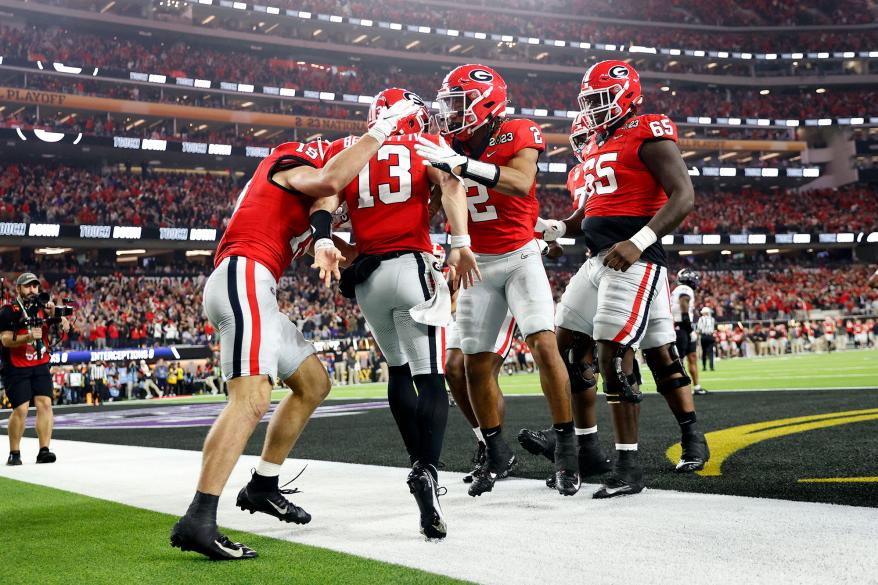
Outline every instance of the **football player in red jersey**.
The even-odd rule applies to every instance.
[[[448,400],[444,379],[445,328],[450,320],[450,295],[439,265],[434,258],[430,230],[430,201],[432,191],[439,196],[451,229],[451,250],[447,258],[452,280],[462,280],[466,288],[479,277],[476,261],[468,243],[465,189],[456,179],[434,168],[423,165],[414,147],[430,116],[422,98],[404,89],[390,88],[376,95],[369,113],[369,125],[374,124],[382,112],[400,103],[417,104],[417,112],[399,124],[396,131],[349,185],[339,193],[347,208],[357,252],[356,260],[342,275],[341,288],[344,296],[355,297],[372,333],[389,366],[388,401],[413,467],[406,481],[419,507],[421,533],[429,539],[443,539],[448,531],[438,500],[438,467],[448,415]],[[326,157],[341,156],[353,143],[353,139],[342,139],[331,144]]]
[[[429,164],[461,178],[468,188],[469,232],[484,280],[461,293],[458,303],[457,325],[463,352],[470,399],[487,446],[487,465],[470,486],[469,493],[474,497],[493,489],[495,480],[516,463],[514,455],[501,436],[502,417],[498,407],[499,386],[494,376],[499,358],[493,348],[508,309],[533,352],[557,436],[555,460],[558,492],[573,496],[580,486],[577,463],[567,372],[559,355],[554,332],[554,301],[534,232],[539,207],[535,194],[538,155],[546,148],[539,125],[527,119],[506,120],[507,97],[506,84],[497,72],[485,66],[473,64],[455,68],[445,78],[435,100],[440,104],[436,121],[442,134],[453,139],[451,145],[421,137],[418,151]]]
[[[279,470],[311,414],[329,392],[330,381],[311,344],[307,342],[293,323],[279,309],[276,298],[277,281],[292,260],[307,252],[315,229],[316,265],[324,270],[337,269],[338,254],[328,237],[330,217],[325,211],[310,213],[314,201],[334,195],[359,173],[400,122],[414,111],[413,105],[405,103],[385,111],[358,144],[324,165],[323,143],[286,143],[277,147],[259,166],[239,196],[233,215],[215,254],[215,269],[208,279],[203,292],[205,313],[220,335],[222,373],[228,381],[229,401],[211,428],[204,445],[202,467],[196,494],[186,514],[173,526],[170,544],[183,550],[192,550],[217,560],[254,558],[257,554],[247,546],[233,542],[217,531],[216,518],[218,499],[250,436],[269,408],[273,380],[279,377],[293,391],[280,402],[269,423],[261,459],[248,485],[240,491],[236,504],[244,510],[265,512],[286,522],[307,523],[311,516],[285,498],[278,485]]]
[[[559,324],[597,340],[599,365],[614,423],[617,452],[612,474],[593,497],[604,498],[640,492],[644,486],[637,448],[640,393],[640,376],[633,353],[639,345],[659,389],[666,399],[681,428],[683,453],[677,471],[701,470],[710,455],[703,434],[698,432],[690,382],[675,347],[676,338],[670,306],[665,252],[659,240],[678,226],[694,206],[694,191],[677,145],[677,130],[672,121],[663,115],[636,115],[642,99],[639,77],[631,66],[621,61],[603,61],[590,68],[583,77],[579,100],[584,130],[573,138],[574,151],[579,149],[582,163],[574,169],[574,198],[579,191],[585,202],[568,220],[548,220],[544,238],[551,240],[564,235],[583,235],[592,255],[569,284],[559,308]]]

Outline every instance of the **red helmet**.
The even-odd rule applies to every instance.
[[[589,129],[585,124],[583,120],[584,114],[580,111],[573,120],[570,132],[569,139],[572,150],[577,159],[583,163],[582,153],[586,146],[591,135]]]
[[[590,136],[594,134],[604,132],[614,122],[626,115],[634,108],[642,103],[641,86],[639,76],[633,67],[622,61],[616,60],[606,60],[593,65],[583,76],[578,101],[583,117],[582,121]]]
[[[507,104],[507,85],[499,74],[491,68],[477,64],[470,64],[456,67],[444,79],[436,98],[439,105],[439,113],[435,116],[441,134],[453,134],[460,140],[468,140],[477,129],[494,119],[505,117]]]
[[[432,245],[432,252],[434,256],[440,264],[444,264],[446,257],[446,252],[444,247],[440,244],[434,242]]]
[[[390,88],[384,90],[375,96],[368,112],[367,124],[370,129],[377,119],[378,115],[384,110],[403,100],[411,101],[420,106],[418,110],[398,123],[395,135],[401,135],[421,132],[426,129],[429,122],[429,111],[424,101],[416,94],[407,90],[399,88]]]

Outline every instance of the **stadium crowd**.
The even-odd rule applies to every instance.
[[[224,174],[163,173],[112,171],[99,172],[65,165],[23,165],[13,163],[0,166],[0,221],[76,223],[168,227],[210,227],[221,229],[227,224],[242,182]],[[758,233],[878,231],[878,195],[871,189],[857,184],[840,188],[800,192],[792,190],[742,188],[736,191],[699,191],[697,208],[679,229],[677,233]],[[542,217],[563,218],[571,213],[571,199],[566,190],[542,187],[538,191]],[[441,219],[434,222],[434,231],[442,231]]]

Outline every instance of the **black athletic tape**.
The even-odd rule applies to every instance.
[[[331,238],[332,215],[329,211],[323,210],[318,210],[310,215],[310,222],[312,233],[312,237],[315,242],[321,239],[327,238]]]
[[[691,383],[691,379],[686,374],[683,377],[664,380],[660,382],[656,382],[658,393],[663,394],[687,386]]]

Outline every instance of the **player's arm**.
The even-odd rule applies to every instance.
[[[417,153],[424,159],[423,163],[460,178],[468,179],[507,195],[521,197],[528,196],[536,175],[539,152],[536,148],[522,148],[508,161],[507,166],[501,166],[473,159],[458,153],[441,139],[436,143],[425,136],[420,136],[415,148]]]
[[[617,243],[611,248],[604,261],[605,265],[616,270],[625,270],[638,260],[645,249],[675,229],[694,208],[694,189],[686,167],[676,143],[671,140],[646,141],[640,148],[640,158],[667,194],[668,200],[650,221],[636,234],[630,239]]]
[[[300,166],[273,174],[273,180],[285,188],[303,193],[308,196],[317,198],[330,197],[338,193],[358,175],[360,171],[377,152],[386,139],[394,132],[400,119],[417,111],[419,105],[407,100],[403,100],[384,110],[370,129],[353,145],[345,149],[319,169],[307,166]]]
[[[875,288],[878,289],[878,270],[876,270],[876,271],[870,278],[868,282],[868,284],[871,288]]]
[[[546,242],[555,242],[558,238],[566,236],[570,237],[574,237],[584,234],[581,227],[584,216],[584,206],[575,209],[577,210],[567,218],[563,220],[548,219],[538,218],[537,222],[536,231],[541,231]]]
[[[685,332],[690,333],[694,330],[689,315],[690,297],[687,295],[681,295],[679,298],[679,303],[681,314],[681,327]]]
[[[435,168],[431,167],[427,169],[428,181],[438,186],[441,192],[442,207],[448,221],[451,235],[450,239],[451,251],[446,262],[450,268],[450,280],[456,285],[462,282],[464,288],[474,285],[477,280],[481,280],[481,276],[473,253],[470,248],[470,237],[468,233],[468,212],[466,198],[466,192],[461,181],[454,177]]]

